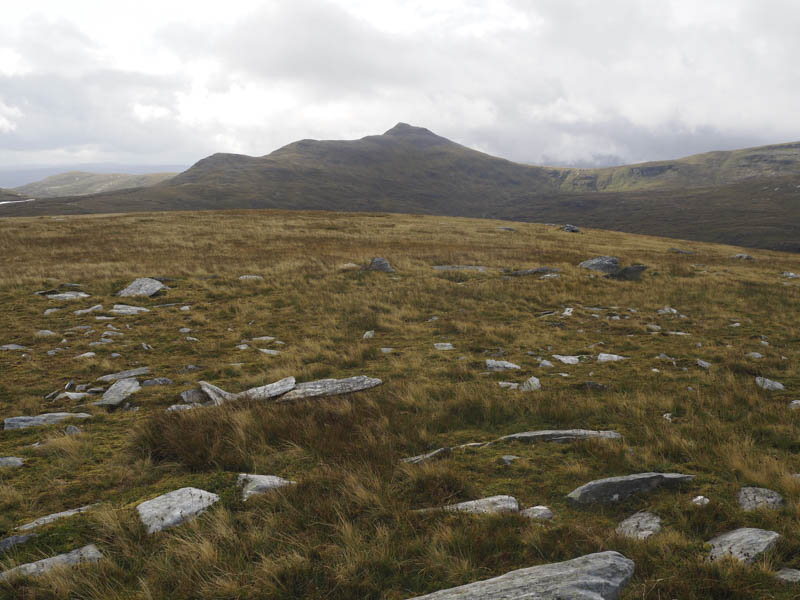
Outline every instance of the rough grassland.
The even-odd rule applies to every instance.
[[[2,569],[95,542],[107,558],[97,564],[0,584],[0,596],[10,598],[380,598],[396,600],[526,567],[608,549],[619,551],[636,562],[636,575],[623,594],[623,599],[797,598],[800,588],[773,580],[775,569],[800,566],[800,479],[800,413],[786,406],[800,395],[800,280],[784,280],[782,271],[800,272],[800,257],[754,250],[755,261],[733,261],[734,247],[684,242],[696,255],[670,254],[671,240],[592,230],[576,235],[542,225],[514,223],[515,232],[497,230],[502,222],[436,217],[242,211],[0,220],[0,344],[25,344],[31,352],[0,352],[0,417],[82,409],[93,414],[78,437],[65,437],[63,426],[0,432],[0,455],[25,457],[23,468],[0,470],[0,533],[52,512],[100,502],[95,510],[39,528],[40,536],[0,557]],[[235,404],[168,415],[163,410],[201,378],[234,392],[292,375],[300,381],[359,374],[383,378],[384,385],[356,395],[288,404]],[[44,401],[44,396],[71,381],[88,384],[103,374],[146,365],[175,385],[144,388],[131,399],[140,410],[107,412],[79,401]],[[697,475],[692,484],[601,507],[573,508],[564,495],[591,479],[645,471],[674,471]],[[190,485],[220,494],[223,500],[195,522],[149,537],[133,512],[136,504],[169,490]],[[559,428],[617,429],[624,442],[524,445],[511,443],[457,451],[448,459],[422,466],[403,465],[399,459],[443,446],[490,439],[520,431]],[[117,291],[139,276],[173,277],[164,296],[124,302],[144,306],[179,304],[109,321],[125,335],[111,344],[91,348],[107,324],[72,312],[101,302],[109,310]],[[778,546],[752,566],[707,562],[706,539],[742,525],[770,529],[783,534]],[[411,510],[496,494],[513,494],[524,507],[545,503],[557,516],[543,525],[516,515],[478,517]],[[650,265],[641,283],[611,281],[576,267],[577,262],[603,253]],[[296,486],[241,502],[234,484],[239,471],[277,475],[300,482]],[[661,515],[665,529],[647,542],[617,538],[613,528],[624,518],[644,508]],[[772,488],[787,498],[783,510],[744,513],[735,497],[742,484]],[[68,282],[80,283],[92,298],[57,303],[32,293]],[[561,365],[550,354],[624,354],[624,363]],[[284,342],[277,357],[235,348],[242,339],[268,335]],[[504,278],[502,270],[543,266],[562,268],[561,279]],[[363,263],[384,255],[398,271],[394,274],[342,270],[342,263]],[[522,371],[486,374],[483,362],[500,348]],[[543,391],[524,394],[499,388],[498,380],[523,381],[533,374],[541,379]],[[439,264],[486,265],[489,273],[440,273],[430,267]],[[757,374],[781,381],[786,391],[766,393],[753,384]],[[589,379],[608,386],[598,393],[578,386]],[[700,493],[712,499],[707,507],[695,507],[689,500]],[[505,453],[523,457],[506,468],[496,462]],[[452,342],[456,351],[437,352],[434,342]],[[656,315],[667,304],[686,316]],[[263,275],[260,283],[238,281],[242,274]],[[538,368],[539,355],[556,363],[553,369]],[[41,328],[54,330],[58,337],[34,337]],[[697,357],[713,363],[709,372],[696,366]],[[661,324],[663,333],[647,332],[649,322]],[[745,358],[753,350],[765,355],[759,362]],[[675,364],[655,358],[662,352],[676,359]],[[97,359],[73,358],[92,349]],[[46,307],[66,308],[45,318]],[[200,341],[187,342],[182,326]],[[68,330],[90,324],[94,331]]]

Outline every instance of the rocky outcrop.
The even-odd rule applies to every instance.
[[[642,493],[649,492],[663,485],[674,485],[691,481],[695,476],[676,473],[663,473],[649,472],[623,476],[613,477],[592,481],[577,488],[567,495],[568,500],[576,504],[582,505],[599,503],[616,502],[624,499],[636,493]]]

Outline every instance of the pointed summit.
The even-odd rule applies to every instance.
[[[424,127],[419,127],[400,122],[384,133],[381,137],[405,142],[409,142],[415,146],[420,146],[422,147],[443,144],[452,144],[453,142],[432,132]]]
[[[427,129],[422,127],[413,126],[403,122],[399,122],[395,126],[384,133],[383,135],[390,136],[404,136],[418,134],[427,135],[437,137],[434,133]]]

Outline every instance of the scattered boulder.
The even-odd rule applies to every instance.
[[[751,261],[749,260],[754,260],[753,256],[744,253],[740,253],[733,256],[732,257],[733,259],[742,260],[746,260]]]
[[[522,432],[503,436],[497,439],[496,442],[507,441],[516,441],[528,443],[547,442],[565,443],[588,439],[622,439],[622,437],[618,432],[609,430],[605,431],[578,429],[571,429],[567,430],[546,430]]]
[[[352,393],[369,389],[382,384],[382,380],[365,376],[356,376],[343,379],[325,379],[297,384],[295,388],[279,398],[278,402],[290,401],[307,398],[316,397],[338,395]]]
[[[162,495],[139,504],[136,509],[142,522],[147,529],[148,534],[152,534],[168,528],[174,527],[198,516],[219,500],[219,495],[191,487],[185,487]]]
[[[521,457],[514,455],[503,455],[497,459],[497,463],[503,466],[509,466],[515,461]]]
[[[27,531],[53,522],[61,519],[70,517],[87,511],[98,505],[96,504],[92,504],[73,509],[55,513],[42,517],[16,528],[19,531]]]
[[[762,358],[763,358],[763,354],[756,352],[751,352],[746,355],[746,357],[752,360],[758,360]]]
[[[425,454],[404,458],[401,461],[408,464],[420,464],[449,457],[453,453],[450,447],[442,447]]]
[[[636,493],[650,492],[663,485],[672,485],[691,481],[695,476],[676,473],[664,473],[649,472],[623,476],[613,477],[592,481],[577,488],[567,495],[568,500],[576,504],[589,504],[615,502],[622,500]]]
[[[456,348],[450,343],[434,343],[434,348],[437,350],[441,350],[445,351],[449,350],[453,350]]]
[[[8,344],[0,346],[0,350],[7,351],[28,351],[28,348],[18,344]]]
[[[691,500],[691,504],[698,506],[705,506],[709,504],[710,503],[710,499],[704,496],[700,495],[695,497]]]
[[[24,459],[16,457],[12,457],[0,457],[0,468],[16,468],[21,467],[24,463]]]
[[[96,312],[103,310],[103,304],[98,304],[93,306],[86,309],[77,310],[72,313],[79,316]]]
[[[520,385],[518,389],[524,392],[537,391],[542,389],[540,381],[536,376],[532,376]]]
[[[487,359],[485,362],[487,369],[491,371],[518,370],[521,368],[519,365],[512,363],[508,361],[500,360]]]
[[[37,337],[52,337],[57,335],[56,333],[50,330],[40,330],[35,333],[36,338]]]
[[[82,433],[81,429],[74,425],[68,425],[65,429],[64,431],[65,435],[69,436],[73,436],[78,435]]]
[[[121,304],[115,304],[109,312],[113,314],[125,316],[128,315],[137,315],[142,313],[150,312],[147,308]]]
[[[781,568],[775,575],[776,578],[785,582],[800,583],[800,570],[796,569],[788,568]]]
[[[73,418],[84,419],[91,418],[91,414],[83,413],[56,412],[58,413],[47,413],[36,416],[23,416],[11,417],[4,419],[4,430],[22,429],[32,427],[43,426],[60,423],[67,419]]]
[[[577,365],[580,361],[580,357],[576,356],[568,356],[553,354],[552,357],[564,364]]]
[[[614,354],[606,353],[599,353],[597,357],[597,362],[601,363],[623,361],[621,360],[626,360],[626,357]]]
[[[657,515],[644,511],[635,514],[621,522],[616,529],[617,534],[624,537],[636,539],[646,539],[657,533],[661,530],[661,520]]]
[[[707,542],[711,547],[709,559],[713,561],[726,557],[731,557],[746,563],[753,563],[760,555],[774,547],[781,535],[776,532],[755,528],[740,528],[715,537]]]
[[[252,496],[265,493],[271,490],[290,485],[296,484],[296,482],[284,479],[280,477],[268,475],[249,474],[241,473],[238,478],[237,485],[242,488],[242,499],[245,501]]]
[[[12,548],[18,545],[26,542],[38,536],[38,534],[27,534],[23,535],[12,535],[0,540],[0,555],[6,552]]]
[[[696,362],[697,366],[706,370],[710,369],[712,365],[710,362],[705,361],[701,359],[697,359]]]
[[[374,330],[370,330],[368,331],[367,331],[363,334],[362,339],[369,339],[374,338],[375,334],[375,332]]]
[[[754,487],[742,487],[739,491],[737,497],[737,501],[740,507],[746,511],[752,511],[761,508],[776,510],[780,509],[784,504],[784,499],[779,493],[766,488]]]
[[[563,562],[541,565],[512,571],[500,576],[416,597],[410,600],[517,600],[530,599],[617,600],[622,590],[633,576],[635,563],[614,550],[587,555]]]
[[[463,502],[444,506],[440,509],[449,512],[463,512],[477,514],[485,514],[514,513],[519,512],[519,505],[517,501],[514,497],[506,495],[499,495],[476,500]]]
[[[756,377],[755,380],[757,386],[765,390],[770,391],[776,391],[785,390],[784,386],[780,383],[763,377]]]
[[[362,266],[361,270],[372,271],[376,271],[390,273],[396,272],[385,258],[377,257],[372,259],[369,265]]]
[[[648,324],[647,326],[646,324],[646,329],[651,332],[660,332],[662,329],[662,327],[656,324]]]
[[[137,278],[127,287],[116,294],[121,297],[150,297],[168,288],[159,281],[151,278]]]
[[[648,268],[646,265],[639,264],[635,264],[624,268],[614,273],[608,273],[606,277],[622,281],[640,281],[643,272]]]
[[[31,563],[24,564],[0,573],[0,580],[4,581],[15,576],[33,576],[40,575],[58,567],[76,565],[81,563],[96,562],[102,559],[103,555],[94,544],[91,544],[72,551],[52,557],[44,559]]]
[[[612,274],[617,273],[620,269],[619,258],[612,256],[601,256],[581,262],[578,266],[585,269],[599,271],[608,274]]]
[[[521,511],[519,515],[535,520],[552,520],[554,517],[552,510],[546,506],[541,505],[537,505]]]
[[[264,280],[263,276],[257,275],[243,275],[238,278],[241,281],[260,281]]]
[[[662,308],[657,310],[657,314],[664,315],[668,314],[677,315],[678,311],[672,307],[666,306]]]
[[[117,407],[122,404],[125,400],[140,389],[140,384],[136,378],[124,378],[116,381],[105,391],[101,400],[93,403],[97,406],[105,406],[113,408]]]
[[[101,376],[96,381],[104,382],[108,383],[123,379],[142,376],[150,373],[149,367],[142,367],[133,369]]]
[[[565,225],[561,227],[561,230],[566,232],[575,233],[581,233],[580,229],[576,226],[568,224],[565,224]]]
[[[508,276],[513,276],[517,277],[522,276],[527,276],[540,274],[545,275],[556,275],[560,273],[560,269],[546,266],[534,268],[514,271],[507,273]]]
[[[799,274],[792,272],[786,271],[788,272],[783,272],[782,275],[785,278],[792,279],[796,279],[800,278],[800,274]]]
[[[45,295],[47,298],[53,300],[75,300],[88,297],[91,295],[81,291],[69,291],[67,292],[57,292]]]

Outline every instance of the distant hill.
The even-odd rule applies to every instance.
[[[11,190],[4,189],[0,188],[0,203],[5,202],[14,201],[18,201],[24,199],[23,197]]]
[[[107,192],[130,188],[148,187],[173,177],[176,173],[129,174],[121,173],[97,173],[78,171],[72,171],[50,176],[39,181],[14,188],[17,193],[34,198],[48,198],[70,196],[80,196]]]
[[[153,186],[91,195],[0,206],[0,216],[145,211],[262,208],[412,213],[560,222],[666,236],[800,251],[800,143],[702,154],[676,160],[599,169],[580,169],[523,165],[475,151],[422,128],[400,123],[385,133],[351,141],[300,140],[261,157],[214,153],[180,174]]]

